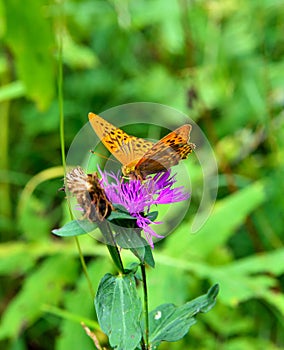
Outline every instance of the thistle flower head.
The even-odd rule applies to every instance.
[[[148,225],[153,224],[158,224],[162,222],[152,222],[147,215],[150,211],[152,205],[165,204],[179,202],[189,198],[189,194],[185,192],[183,186],[175,188],[172,187],[176,182],[176,176],[171,176],[169,171],[157,174],[153,177],[147,177],[143,182],[138,179],[130,179],[127,181],[121,178],[119,174],[104,172],[99,170],[101,177],[101,184],[109,200],[114,204],[118,204],[124,207],[129,214],[137,219],[136,222],[138,227],[144,230],[145,236],[150,246],[153,248],[153,237],[162,238],[164,237],[159,235]]]
[[[92,221],[101,221],[107,218],[115,206],[122,206],[136,221],[136,227],[143,230],[148,243],[153,248],[154,246],[153,237],[160,238],[164,237],[157,234],[150,225],[153,224],[159,224],[162,222],[155,222],[151,220],[150,211],[153,205],[174,203],[189,199],[189,194],[184,191],[184,186],[173,188],[176,181],[176,175],[171,176],[170,171],[159,173],[152,177],[150,176],[143,181],[139,179],[131,179],[127,180],[121,177],[121,174],[116,174],[112,172],[105,172],[99,169],[100,180],[97,173],[89,174],[85,174],[81,168],[77,167],[66,175],[66,186],[69,192],[76,197],[78,203],[82,209],[85,217]]]

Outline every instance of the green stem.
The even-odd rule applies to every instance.
[[[84,274],[87,280],[90,292],[92,296],[92,299],[94,299],[95,295],[95,291],[94,291],[90,277],[88,273],[87,268],[81,248],[78,237],[75,237],[75,240],[79,254],[80,259],[83,271]]]
[[[9,168],[9,156],[8,158],[9,152],[9,112],[10,102],[6,101],[1,103],[0,110],[0,118],[1,126],[0,131],[1,147],[0,168],[8,172]],[[11,203],[10,190],[10,186],[9,182],[0,183],[0,194],[1,198],[0,209],[0,215],[8,221],[11,216]]]
[[[142,280],[143,284],[144,300],[144,309],[145,327],[145,335],[146,349],[150,349],[149,344],[149,321],[148,302],[148,295],[147,288],[146,273],[145,264],[143,263],[141,263]]]
[[[65,173],[66,169],[66,165],[65,148],[64,127],[64,114],[63,93],[63,74],[62,53],[62,33],[60,33],[59,38],[59,43],[58,48],[59,52],[58,69],[58,100],[59,106],[60,126],[60,136],[61,154],[62,162],[64,170]]]
[[[64,108],[63,85],[63,66],[62,53],[63,55],[62,31],[59,35],[59,40],[58,49],[59,53],[58,66],[58,96],[59,112],[60,124],[59,128],[60,132],[60,141],[61,151],[62,163],[65,175],[66,171],[66,165],[65,146],[64,123]],[[94,299],[95,293],[88,273],[87,268],[82,252],[79,240],[76,236],[75,239],[78,251],[84,274],[88,282],[88,284],[92,298]],[[69,202],[68,200],[68,205],[71,218],[73,217]],[[63,14],[60,15],[63,16]]]
[[[9,169],[9,118],[10,102],[9,97],[0,104],[0,119],[1,125],[0,132],[1,146],[0,169],[8,171]],[[1,198],[0,209],[0,215],[3,219],[8,221],[11,217],[11,209],[12,207],[11,203],[10,186],[9,182],[0,183],[0,194]],[[9,87],[10,79],[10,71],[7,63],[7,67],[6,71],[1,74],[3,77],[0,82],[0,85],[7,86]],[[9,239],[9,232],[5,239]],[[8,63],[8,56],[6,60]],[[4,238],[5,233],[2,237]],[[13,125],[11,123],[11,128]]]
[[[69,312],[52,305],[44,304],[41,306],[41,310],[48,313],[61,318],[65,320],[67,320],[78,323],[79,325],[82,321],[83,322],[90,327],[91,327],[97,330],[101,330],[99,324],[96,322],[81,315],[76,314],[73,312]]]

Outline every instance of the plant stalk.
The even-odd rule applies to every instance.
[[[142,281],[143,285],[144,299],[144,309],[145,327],[145,338],[146,348],[147,350],[150,349],[149,344],[149,320],[148,301],[148,294],[147,287],[146,272],[145,263],[141,263]]]
[[[66,165],[65,146],[64,123],[64,108],[63,85],[63,63],[62,57],[63,53],[62,32],[60,32],[59,38],[58,49],[59,53],[58,58],[58,93],[59,115],[60,123],[59,127],[60,137],[61,155],[63,168],[64,170],[64,174],[66,174]],[[86,277],[92,298],[93,299],[95,295],[94,289],[93,289],[90,277],[89,277],[86,264],[82,252],[80,245],[79,238],[75,237],[76,244],[78,249],[80,259],[85,277]],[[68,205],[71,218],[73,217],[69,202],[68,200]]]

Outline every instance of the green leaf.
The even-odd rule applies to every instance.
[[[126,249],[135,249],[139,247],[143,247],[144,249],[145,244],[149,244],[141,237],[141,229],[139,228],[131,227],[127,227],[127,222],[124,227],[120,226],[116,226],[112,228],[115,230],[115,239],[118,245],[123,248]]]
[[[0,275],[4,276],[5,275],[10,276],[16,274],[22,274],[31,268],[35,263],[36,257],[31,254],[31,250],[27,246],[22,243],[6,242],[5,244],[1,242],[0,249]]]
[[[140,236],[141,229],[137,228],[126,228],[120,227],[117,231],[118,235],[116,237],[116,241],[119,246],[123,248],[128,249],[138,258],[141,263],[146,263],[153,268],[155,265],[154,259],[152,254],[152,250],[148,243],[144,238]]]
[[[108,335],[110,344],[113,347],[119,350],[131,350],[137,347],[141,338],[140,319],[142,310],[141,302],[137,294],[134,275],[132,274],[117,276],[117,277],[110,274],[106,274],[101,281],[97,293],[95,300],[95,306],[99,323],[103,331]]]
[[[238,337],[234,336],[226,340],[226,350],[259,350],[265,349],[266,350],[283,350],[283,345],[282,347],[280,343],[279,346],[275,345],[273,342],[268,340],[263,337],[257,337],[250,335],[246,330],[245,335],[238,334]],[[214,348],[213,345],[212,348]]]
[[[156,264],[155,269],[149,269],[147,272],[147,282],[149,290],[151,290],[151,296],[149,299],[149,309],[152,310],[158,305],[166,303],[173,302],[178,305],[182,305],[188,301],[189,299],[188,293],[191,288],[192,278],[193,274],[186,271],[182,269],[182,266],[169,264],[165,264],[161,261],[159,252],[155,252],[156,258],[155,256]],[[164,260],[168,261],[167,259]]]
[[[159,211],[152,211],[154,212],[150,212],[147,216],[147,218],[151,220],[152,221],[156,220],[156,218],[157,218],[159,213],[157,212]]]
[[[65,292],[64,299],[64,308],[82,320],[87,318],[94,319],[94,311],[92,307],[92,301],[90,297],[82,298],[82,294],[88,296],[90,292],[86,279],[85,275],[82,273],[80,277],[77,281],[74,289]],[[63,319],[60,325],[60,331],[57,340],[56,350],[77,349],[94,349],[90,343],[90,341],[82,327],[78,323],[73,320],[67,319]],[[92,284],[96,287],[99,283],[99,274],[96,272],[111,268],[111,261],[108,259],[103,259],[99,258],[88,265],[88,272],[91,277],[92,275]]]
[[[145,248],[144,246],[142,247],[138,247],[130,248],[130,250],[139,260],[139,261],[143,263],[144,262],[145,254]]]
[[[213,267],[209,273],[211,280],[218,280],[222,287],[222,293],[219,300],[228,305],[235,305],[256,297],[265,299],[269,303],[276,300],[276,295],[275,291],[278,287],[278,280],[274,277],[283,274],[284,270],[284,265],[278,263],[284,259],[284,249],[279,249],[268,253],[264,253],[241,259],[221,267]],[[284,310],[283,303],[272,303],[284,316]],[[234,275],[234,279],[230,277]]]
[[[23,331],[23,329],[32,325],[42,314],[41,307],[45,304],[55,305],[61,301],[64,295],[64,288],[68,285],[73,282],[77,275],[77,270],[78,266],[75,260],[73,260],[65,256],[54,256],[46,260],[39,266],[35,266],[35,271],[32,271],[25,280],[22,288],[6,308],[1,320],[0,339],[7,337],[16,338],[19,333]]]
[[[220,287],[217,284],[209,289],[208,293],[197,298],[189,302],[182,306],[178,307],[172,304],[163,304],[158,307],[149,314],[150,343],[153,345],[157,345],[162,341],[166,341],[173,342],[179,340],[185,336],[191,326],[196,323],[195,317],[194,316],[201,312],[208,312],[215,304],[217,295]]]
[[[97,228],[97,224],[88,220],[74,220],[70,222],[69,222],[59,229],[56,229],[52,230],[52,233],[58,236],[67,237],[76,236],[88,233],[92,231]]]
[[[280,275],[284,273],[284,264],[279,264],[280,261],[284,261],[284,248],[264,253],[258,254],[240,259],[239,259],[232,263],[222,267],[222,270],[228,275],[254,275],[264,273],[267,275],[271,274]]]
[[[153,252],[150,246],[148,245],[146,246],[145,247],[145,251],[144,262],[146,263],[153,268],[155,267],[155,261],[153,256]]]
[[[41,241],[45,237],[50,237],[50,229],[51,223],[49,217],[44,215],[46,209],[45,204],[42,199],[38,198],[32,194],[29,197],[28,201],[26,202],[26,206],[23,206],[21,211],[19,213],[19,227],[21,228],[23,237],[28,240],[33,241]]]
[[[20,81],[14,81],[0,88],[0,102],[4,102],[3,101],[15,99],[24,96],[26,92],[25,88],[22,82]]]
[[[140,265],[140,264],[136,262],[133,262],[129,264],[125,270],[125,274],[128,274],[133,273],[137,279],[141,280],[138,270],[138,269]]]
[[[54,79],[55,75],[53,57],[55,45],[54,34],[53,36],[51,24],[46,17],[46,2],[42,0],[29,0],[28,6],[20,6],[17,0],[4,1],[4,6],[6,14],[6,32],[4,38],[9,46],[16,60],[16,64],[19,77],[23,82],[25,86],[27,95],[35,101],[40,109],[45,109],[49,105],[54,95],[55,89]]]
[[[150,247],[146,241],[145,242],[145,246],[142,247],[130,248],[131,252],[139,259],[141,263],[146,263],[153,268],[155,267],[155,262],[153,256],[151,247]]]
[[[277,250],[252,256],[228,263],[224,266],[215,266],[211,264],[203,262],[189,261],[185,258],[180,259],[176,259],[166,255],[157,255],[157,260],[159,264],[157,266],[158,279],[150,273],[148,275],[148,280],[150,287],[152,283],[163,287],[159,289],[155,287],[152,298],[161,300],[163,297],[162,291],[169,289],[168,285],[162,285],[164,279],[160,282],[159,278],[162,278],[165,269],[170,272],[173,268],[172,276],[181,276],[181,271],[187,274],[195,275],[199,278],[213,281],[217,280],[222,287],[222,292],[219,297],[219,301],[231,307],[250,299],[261,298],[265,300],[269,303],[276,300],[275,295],[275,289],[277,291],[279,282],[277,276],[284,274],[284,265],[279,262],[284,260],[284,248]],[[272,303],[284,316],[284,303]],[[179,286],[176,280],[174,282],[175,288],[179,288],[179,297],[185,288]],[[164,270],[160,271],[162,265]],[[175,289],[170,290],[175,293]]]
[[[110,221],[117,220],[124,220],[122,219],[134,220],[136,221],[137,219],[126,212],[118,209],[116,207],[116,210],[111,212],[107,219]]]
[[[65,31],[63,39],[63,61],[68,65],[73,68],[83,69],[86,68],[94,68],[98,63],[98,59],[95,54],[93,50],[86,46],[77,44],[69,34]]]
[[[114,263],[118,269],[118,271],[122,273],[124,272],[124,268],[122,262],[119,251],[117,247],[109,244],[107,244],[107,249],[108,247],[109,252]]]
[[[240,225],[244,222],[245,218],[266,200],[265,191],[265,181],[258,181],[223,199],[217,203],[211,215],[205,223],[196,234],[192,235],[188,226],[188,223],[179,227],[175,234],[168,237],[166,243],[166,251],[174,256],[183,256],[192,257],[189,255],[194,255],[195,260],[197,255],[200,258],[204,258],[217,247],[225,243]],[[190,249],[183,249],[186,247],[190,247]]]

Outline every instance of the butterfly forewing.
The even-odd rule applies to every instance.
[[[128,135],[127,133],[108,122],[99,116],[93,113],[89,113],[89,120],[92,127],[107,149],[124,165],[126,165],[136,160],[138,161],[153,145],[153,143],[137,137]]]

